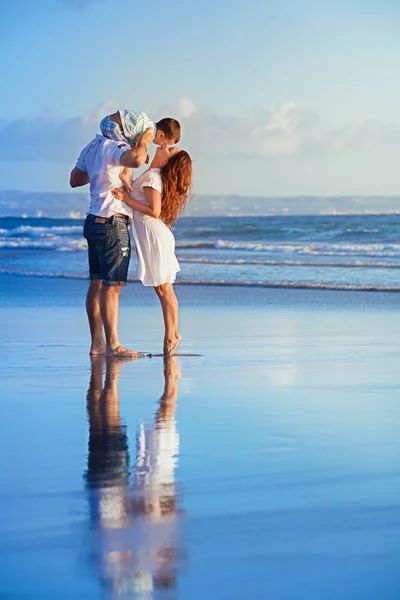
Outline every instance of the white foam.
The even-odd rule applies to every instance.
[[[8,230],[0,229],[0,235],[7,237],[17,237],[21,236],[27,238],[49,237],[58,236],[64,236],[68,235],[81,234],[83,229],[82,226],[64,226],[42,227],[27,225]]]
[[[257,242],[245,242],[225,240],[220,239],[214,242],[190,241],[177,243],[177,248],[185,249],[196,248],[214,248],[217,250],[226,250],[278,254],[276,253],[303,255],[328,256],[356,256],[379,257],[396,257],[400,258],[400,244],[387,242],[385,243],[360,243],[342,242],[332,243],[302,242],[291,243],[273,242],[269,243]]]
[[[281,282],[246,281],[206,280],[184,279],[179,279],[175,284],[188,285],[219,286],[228,287],[278,288],[304,289],[317,290],[356,291],[395,292],[400,292],[400,286],[369,285],[339,284],[330,283],[294,282],[285,281]],[[88,279],[88,275],[77,273],[47,272],[45,273],[38,271],[0,268],[0,274],[15,275],[31,277],[46,278],[79,279]],[[138,283],[140,282],[132,277],[128,277],[128,281]]]

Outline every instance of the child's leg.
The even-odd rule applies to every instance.
[[[100,126],[101,131],[103,136],[115,141],[122,141],[128,143],[127,139],[125,138],[123,130],[122,125],[111,118],[115,116],[113,115],[107,116],[101,121]]]
[[[120,114],[121,113],[117,112],[105,117],[101,122],[100,126],[103,136],[104,136],[115,141],[123,141],[127,143],[127,140],[124,135],[122,125]],[[124,186],[128,191],[132,191],[131,180],[131,169],[125,167],[120,174],[120,178]]]
[[[123,168],[119,176],[124,186],[129,192],[132,191],[131,174],[132,169],[128,168]]]
[[[108,118],[113,122],[117,124],[121,129],[121,130],[123,129],[122,124],[120,113],[119,111],[116,112],[110,115],[109,116]]]

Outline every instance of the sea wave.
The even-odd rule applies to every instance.
[[[179,279],[175,284],[186,285],[217,286],[224,287],[267,288],[280,289],[281,288],[319,290],[323,290],[373,292],[400,292],[400,286],[342,284],[315,282],[304,282],[300,281],[296,282],[284,281],[255,281],[257,282],[243,280],[239,281],[187,279]],[[0,274],[42,278],[88,280],[88,275],[79,273],[45,272],[29,270],[8,269],[0,268]],[[141,283],[136,279],[129,276],[128,281],[134,283]]]
[[[342,243],[338,244],[320,243],[263,243],[233,242],[226,240],[218,240],[214,242],[197,240],[193,241],[181,241],[177,240],[176,245],[179,260],[183,262],[195,262],[207,264],[245,264],[279,266],[306,266],[310,265],[331,267],[335,266],[342,267],[366,267],[399,268],[400,264],[394,262],[397,258],[400,262],[400,243]],[[80,235],[75,237],[61,228],[61,235],[56,234],[56,228],[51,228],[52,233],[46,232],[39,235],[35,232],[30,232],[30,236],[13,236],[0,234],[0,249],[27,250],[37,250],[61,252],[82,251],[86,250],[87,246],[86,240],[81,236],[81,228],[78,228]],[[242,253],[242,258],[217,258],[222,251],[234,254]],[[201,250],[207,251],[208,255],[192,256],[179,256],[185,250],[192,251],[199,255]],[[264,255],[272,258],[256,259],[251,256]],[[333,258],[328,263],[328,257]],[[294,257],[303,257],[298,260]],[[211,251],[215,256],[210,256]]]
[[[82,234],[82,226],[50,226],[52,227],[26,225],[10,229],[0,229],[0,235],[6,237],[17,237],[31,238],[68,236],[76,234]]]
[[[52,237],[54,238],[37,239],[27,238],[0,240],[0,249],[12,249],[35,250],[49,250],[58,252],[79,251],[87,249],[87,243],[85,239],[73,239]]]
[[[70,251],[83,250],[87,248],[86,240],[82,236],[82,226],[52,226],[48,227],[44,226],[21,225],[10,229],[0,229],[0,249],[47,250],[62,252]]]
[[[324,255],[328,256],[335,255],[339,256],[354,255],[360,255],[374,257],[391,256],[400,258],[400,243],[275,243],[247,242],[223,240],[222,239],[214,242],[191,241],[177,242],[176,246],[178,249],[203,248],[212,248],[218,250],[223,250],[253,252],[294,254],[303,255]]]
[[[283,217],[272,219],[220,219],[212,221],[205,219],[183,219],[176,224],[175,232],[178,257],[181,261],[217,264],[245,264],[305,266],[312,262],[315,266],[366,267],[398,268],[396,261],[400,261],[400,242],[398,232],[399,219],[393,221],[383,217],[338,219],[330,217]],[[88,246],[82,235],[82,225],[69,220],[59,222],[48,219],[26,222],[22,219],[0,219],[0,249],[66,252],[84,251]]]
[[[225,259],[191,258],[179,257],[179,262],[184,263],[204,264],[227,265],[234,265],[238,266],[245,265],[274,266],[316,267],[357,268],[387,268],[400,269],[400,263],[380,262],[382,261],[372,262],[364,262],[360,261],[348,262],[341,261],[341,262],[334,261],[330,262],[314,261],[276,260],[255,260],[237,259],[235,260]]]

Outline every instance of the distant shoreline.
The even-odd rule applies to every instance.
[[[221,217],[294,216],[308,215],[313,216],[400,214],[400,197],[394,196],[362,196],[354,195],[332,196],[269,196],[211,195],[194,194],[184,214],[188,217],[207,217],[216,216]],[[35,192],[25,192],[13,190],[5,191],[0,189],[0,218],[12,217],[29,218],[66,218],[79,219],[84,218],[89,206],[89,197],[87,193]]]
[[[241,218],[276,217],[282,218],[289,217],[346,217],[351,216],[353,217],[384,216],[388,217],[400,215],[400,210],[395,211],[379,212],[338,212],[334,213],[326,212],[315,213],[311,212],[304,213],[280,213],[276,212],[272,213],[246,214],[239,213],[229,214],[217,214],[219,213],[204,215],[195,214],[183,215],[179,219],[205,219],[222,218],[237,219]],[[68,220],[78,222],[83,222],[87,215],[71,216],[50,216],[46,215],[38,216],[33,216],[25,215],[0,215],[0,219],[17,219],[34,221],[49,220]]]

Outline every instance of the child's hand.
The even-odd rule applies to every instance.
[[[129,203],[130,197],[128,193],[125,189],[126,188],[115,188],[111,190],[112,195],[118,200],[125,203]]]

